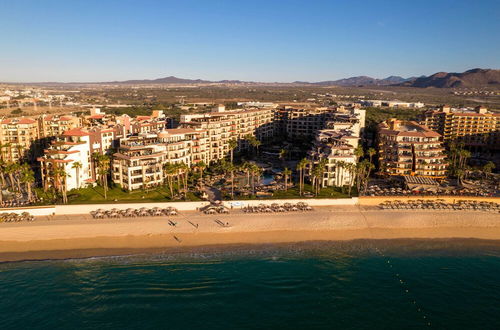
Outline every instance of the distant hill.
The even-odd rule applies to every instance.
[[[336,80],[331,80],[315,82],[297,81],[290,83],[266,83],[250,81],[232,80],[226,80],[214,81],[198,79],[187,79],[171,76],[155,79],[132,80],[105,82],[83,83],[33,83],[38,85],[77,84],[134,84],[138,85],[143,84],[229,84],[270,85],[295,85],[328,86],[359,87],[366,86],[400,86],[426,88],[424,87],[446,88],[469,87],[500,86],[500,70],[488,69],[473,69],[462,73],[455,73],[439,72],[429,76],[425,76],[405,78],[398,76],[392,76],[382,79],[373,78],[368,76],[358,76]]]
[[[354,77],[347,78],[331,81],[324,81],[311,83],[315,85],[332,86],[338,86],[351,87],[356,86],[385,85],[389,85],[402,83],[414,78],[405,78],[398,76],[390,76],[383,79],[379,79],[366,76],[358,76]]]
[[[397,76],[391,76],[384,79],[378,79],[365,76],[358,76],[356,77],[346,78],[338,80],[315,82],[296,81],[291,84],[308,85],[331,86],[359,86],[382,85],[389,85],[402,83],[414,78],[407,79]],[[238,80],[227,80],[213,81],[198,79],[185,79],[172,76],[156,79],[116,81],[104,83],[102,84],[110,84],[108,83],[117,84],[208,84],[212,83],[227,84],[258,84],[258,82],[248,81],[249,82]],[[277,83],[280,84],[289,84],[287,83]]]
[[[192,84],[201,83],[211,83],[211,81],[198,79],[192,80],[194,79],[186,79],[180,78],[173,76],[167,76],[169,77],[154,79],[134,80],[118,81],[114,81],[109,83],[122,84],[189,84],[194,83]]]
[[[463,88],[465,87],[474,88],[490,86],[500,86],[500,70],[488,69],[474,69],[459,73],[455,73],[439,72],[427,77],[421,77],[414,80],[401,83],[401,86],[425,88],[429,87],[442,88]]]

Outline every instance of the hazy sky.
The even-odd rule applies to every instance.
[[[472,68],[500,68],[500,0],[364,1],[306,1],[281,0],[253,1],[236,0],[228,1],[207,0],[201,1],[100,0],[96,1],[0,0],[0,81],[103,81],[133,79],[156,78],[172,75],[185,78],[254,80],[259,81],[330,80],[359,75],[367,75],[380,78],[390,75],[411,76],[446,71],[460,72]]]

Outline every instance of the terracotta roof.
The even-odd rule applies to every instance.
[[[68,130],[63,133],[63,136],[88,136],[90,135],[88,132],[84,131],[80,128],[76,128]]]
[[[22,118],[17,122],[20,124],[29,124],[36,123],[36,120],[35,120],[28,118]]]

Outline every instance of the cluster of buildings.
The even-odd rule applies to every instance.
[[[152,131],[160,131],[169,127],[170,123],[169,119],[165,117],[161,111],[155,111],[152,116],[139,116],[133,119],[127,115],[115,116],[102,113],[96,108],[89,116],[77,117],[63,116],[64,121],[56,120],[52,115],[49,122],[56,123],[61,122],[60,126],[73,123],[69,126],[64,126],[64,130],[60,127],[52,127],[52,130],[62,131],[60,135],[51,136],[50,141],[44,148],[38,159],[42,181],[45,187],[57,185],[56,178],[53,174],[56,167],[63,168],[67,175],[65,179],[67,190],[83,187],[98,180],[98,172],[93,158],[95,154],[106,154],[110,155],[119,147],[118,142],[133,134],[148,134]]]
[[[5,104],[7,108],[29,106],[37,107],[37,105],[47,105],[51,108],[53,104],[60,106],[65,105],[77,105],[73,97],[63,94],[50,94],[46,91],[38,88],[28,88],[18,89],[0,88],[0,104]]]
[[[445,150],[445,146],[453,142],[461,145],[471,151],[487,155],[496,155],[500,149],[500,114],[491,112],[481,105],[473,109],[454,109],[446,105],[436,109],[425,111],[422,119],[419,123],[406,121],[392,120],[380,123],[378,131],[379,166],[381,172],[389,175],[418,176],[436,179],[442,179],[446,177],[447,164]]]
[[[405,102],[397,100],[362,100],[361,99],[360,104],[364,106],[377,107],[403,108],[413,108],[417,109],[422,108],[426,105],[425,104],[421,102]]]
[[[355,151],[363,135],[365,124],[365,111],[357,105],[351,106],[325,107],[283,105],[279,107],[273,104],[253,102],[244,104],[246,109],[227,110],[222,106],[217,106],[209,113],[181,115],[179,124],[174,128],[173,121],[165,116],[162,111],[153,111],[152,115],[135,117],[110,115],[93,108],[89,115],[43,115],[37,118],[20,118],[4,119],[0,121],[0,155],[2,160],[8,162],[19,162],[22,158],[38,162],[44,187],[56,186],[58,178],[53,175],[55,168],[62,168],[67,174],[65,181],[67,190],[84,187],[95,182],[99,175],[94,154],[109,154],[112,180],[126,190],[145,189],[164,184],[168,175],[165,164],[184,164],[191,167],[201,163],[208,164],[226,158],[233,148],[244,150],[250,147],[253,136],[260,141],[266,141],[276,138],[295,140],[314,141],[307,155],[311,165],[307,168],[310,176],[315,164],[325,163],[321,186],[343,186],[353,184],[353,172],[348,169],[356,165],[358,158]],[[445,179],[447,167],[444,144],[452,141],[463,142],[466,146],[484,149],[499,150],[500,115],[488,112],[487,108],[479,107],[471,111],[453,109],[445,106],[437,110],[425,111],[421,122],[389,120],[380,124],[377,131],[378,159],[380,172],[390,175],[426,177],[436,179]]]
[[[163,170],[165,163],[176,164],[182,163],[188,166],[193,166],[201,162],[207,164],[227,157],[231,150],[230,141],[235,140],[238,144],[236,148],[243,149],[248,147],[248,137],[253,136],[262,141],[271,139],[274,135],[274,113],[272,109],[265,108],[261,109],[227,111],[221,106],[217,106],[215,111],[207,114],[185,115],[181,116],[179,128],[162,130],[155,133],[140,134],[121,139],[116,152],[113,156],[113,181],[126,190],[142,189],[164,183],[165,175]]]
[[[480,106],[473,109],[453,109],[449,106],[445,105],[436,110],[429,110],[424,113],[424,117],[421,123],[432,130],[441,134],[445,143],[453,141],[464,144],[468,148],[473,151],[481,151],[498,152],[500,149],[500,113],[489,112],[486,107]]]

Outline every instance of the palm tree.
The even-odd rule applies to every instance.
[[[4,159],[4,154],[3,149],[6,148],[7,144],[4,144],[0,143],[0,161],[2,161],[3,163]]]
[[[288,178],[291,176],[292,172],[290,169],[286,168],[285,168],[283,172],[285,184],[285,191],[287,191],[288,183],[287,185],[288,181]]]
[[[55,188],[61,192],[62,196],[62,201],[63,203],[67,203],[67,194],[66,183],[66,179],[69,175],[66,172],[63,167],[59,166],[57,166],[53,169],[53,173],[55,181]]]
[[[108,174],[110,166],[110,160],[109,156],[99,154],[98,158],[98,163],[99,165],[98,169],[98,173],[104,193],[104,198],[107,199],[108,183]]]
[[[359,162],[359,160],[364,154],[363,147],[360,145],[358,145],[354,152],[354,154],[356,157],[356,162]]]
[[[236,169],[236,167],[231,163],[226,163],[225,166],[225,172],[230,174],[231,180],[231,198],[234,199],[234,172]]]
[[[28,164],[23,164],[22,168],[21,177],[20,181],[26,185],[26,189],[28,197],[28,202],[31,202],[33,198],[31,186],[35,180],[33,171],[31,169]]]
[[[165,176],[167,180],[167,184],[169,188],[171,198],[173,199],[174,195],[173,184],[173,176],[176,174],[177,170],[174,164],[169,163],[165,163],[163,166],[163,171]]]
[[[282,148],[279,152],[279,159],[281,160],[282,164],[286,158],[287,154],[287,150],[283,149]]]
[[[246,185],[250,186],[250,175],[252,168],[252,163],[246,161],[239,167],[243,170],[242,171],[246,173],[247,178]]]
[[[76,172],[77,189],[78,188],[80,188],[80,170],[82,167],[82,163],[78,161],[77,161],[72,164],[72,168],[74,168]]]
[[[228,145],[230,153],[230,161],[232,165],[233,163],[234,149],[238,146],[238,142],[237,140],[233,138],[228,141]]]
[[[299,161],[296,168],[299,172],[299,193],[301,197],[303,193],[304,183],[304,171],[306,168],[309,162],[306,158],[303,158],[303,159]]]
[[[5,173],[8,175],[9,179],[9,184],[12,190],[15,186],[15,182],[14,175],[17,169],[16,168],[16,163],[7,163],[5,169]]]
[[[190,170],[189,166],[188,165],[184,163],[180,163],[179,166],[183,187],[184,193],[184,197],[187,197],[188,189],[188,177]]]
[[[261,146],[261,141],[259,141],[256,137],[252,135],[248,135],[246,138],[248,142],[249,142],[251,146],[255,148],[256,150],[257,156],[258,154],[260,144]]]
[[[262,174],[262,168],[255,164],[253,164],[252,163],[251,168],[252,184],[252,191],[255,196],[255,180],[257,177],[257,181],[259,179]]]
[[[195,167],[200,173],[200,181],[202,184],[203,186],[203,178],[204,170],[205,170],[207,166],[205,162],[201,161],[197,162],[199,163],[196,163]]]
[[[464,169],[467,161],[467,159],[471,157],[471,155],[470,151],[463,149],[459,151],[459,168]]]
[[[483,167],[483,172],[486,176],[487,177],[492,173],[493,169],[495,169],[496,166],[495,165],[492,161],[488,161]]]
[[[18,154],[18,160],[21,161],[23,159],[24,155],[24,146],[20,144],[16,144],[15,147],[16,150]]]
[[[356,176],[357,167],[356,164],[352,163],[342,162],[343,169],[345,168],[349,175],[348,186],[348,195],[351,196],[352,188],[353,187]]]
[[[367,151],[367,153],[369,157],[370,163],[374,163],[372,161],[373,156],[376,154],[376,150],[373,148],[369,148]]]
[[[97,178],[98,174],[97,167],[98,169],[101,158],[101,154],[98,152],[93,152],[91,156],[91,159],[93,163],[93,167],[92,168],[94,176],[95,177]]]
[[[6,163],[2,160],[0,158],[0,181],[3,187],[4,185],[5,187],[5,178],[4,174],[5,174]]]

